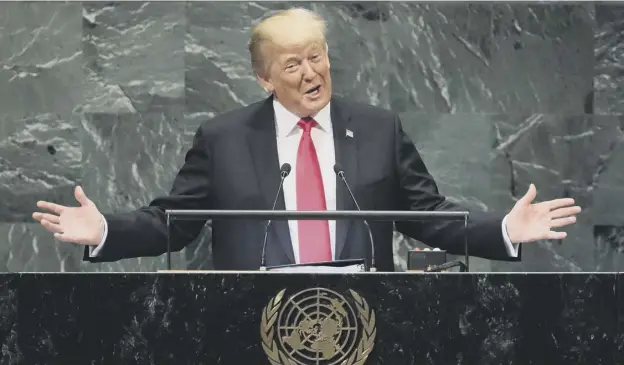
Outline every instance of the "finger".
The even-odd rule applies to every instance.
[[[537,192],[534,184],[530,184],[529,188],[527,192],[518,202],[522,204],[529,204],[535,199]]]
[[[540,205],[546,206],[549,210],[552,210],[565,207],[571,206],[575,204],[575,203],[574,199],[570,198],[563,198],[561,199],[557,199],[540,203]]]
[[[581,212],[581,208],[578,206],[572,206],[574,207],[570,207],[560,208],[551,212],[551,218],[558,218],[570,216],[575,215]]]
[[[547,239],[554,240],[559,240],[563,239],[567,237],[567,233],[566,232],[562,232],[550,231],[547,236]]]
[[[560,218],[551,220],[550,226],[553,228],[563,227],[568,225],[573,224],[577,221],[575,216],[571,216],[571,217]]]
[[[50,222],[54,224],[59,224],[60,222],[60,217],[59,217],[55,215],[44,213],[36,212],[34,213],[33,214],[33,218],[38,221],[40,222],[45,219],[45,220]]]
[[[62,233],[63,230],[61,229],[60,225],[52,223],[46,220],[42,220],[41,223],[46,229],[53,233]]]
[[[38,207],[44,209],[48,210],[59,215],[61,214],[66,207],[53,203],[42,201],[38,201],[37,204]]]
[[[75,189],[74,194],[76,199],[81,205],[82,206],[89,204],[89,200],[83,190],[80,186],[77,186]]]

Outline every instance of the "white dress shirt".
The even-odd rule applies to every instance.
[[[303,131],[297,124],[300,118],[283,107],[278,101],[274,99],[274,106],[279,164],[289,163],[291,167],[291,173],[284,181],[284,197],[286,210],[297,210],[296,182],[297,158],[299,144]],[[336,210],[336,176],[334,171],[335,155],[333,132],[330,115],[330,103],[313,118],[317,123],[311,130],[311,135],[319,161],[324,189],[327,210]],[[300,263],[298,233],[298,220],[289,220],[289,228],[296,264]],[[335,233],[336,221],[328,221],[329,225],[332,259],[335,259]]]
[[[297,210],[296,193],[296,165],[299,142],[303,131],[297,124],[300,118],[283,107],[275,98],[273,103],[275,115],[277,147],[280,166],[285,163],[292,165],[290,175],[284,181],[283,190],[286,210]],[[317,154],[321,171],[325,194],[327,210],[336,210],[336,177],[333,169],[335,162],[335,153],[333,133],[330,114],[330,102],[326,107],[319,111],[313,119],[317,122],[310,132]],[[297,264],[300,263],[298,235],[298,220],[289,220],[289,228],[294,255]],[[519,245],[511,243],[506,228],[507,215],[502,222],[502,231],[506,250],[510,257],[517,257]],[[90,257],[96,257],[103,246],[107,236],[107,223],[104,219],[104,232],[102,241],[97,247],[90,246]],[[329,225],[332,257],[335,260],[335,221],[328,221]]]

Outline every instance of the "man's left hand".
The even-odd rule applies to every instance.
[[[507,216],[506,227],[508,235],[512,243],[516,243],[530,242],[540,240],[554,240],[563,239],[567,236],[566,232],[553,231],[553,228],[557,228],[567,226],[576,222],[575,215],[581,212],[581,208],[575,205],[574,199],[570,198],[559,199],[532,204],[537,194],[535,186],[531,184],[528,191],[514,206]]]

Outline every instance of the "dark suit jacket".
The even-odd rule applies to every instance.
[[[224,114],[204,123],[198,130],[169,195],[155,199],[150,205],[132,212],[105,215],[108,225],[108,237],[98,258],[90,258],[86,250],[84,259],[93,262],[114,261],[124,258],[161,255],[166,252],[166,234],[164,209],[271,209],[279,183],[279,168],[272,97]],[[439,194],[438,189],[413,143],[404,132],[398,115],[387,110],[334,97],[331,103],[331,116],[335,141],[336,160],[341,165],[362,210],[464,210],[447,201]],[[213,220],[212,231],[214,268],[224,270],[254,270],[260,267],[264,220]],[[434,222],[396,222],[397,231],[454,254],[463,254],[464,223],[456,221]],[[509,258],[503,242],[500,217],[479,217],[471,214],[468,230],[469,255],[498,260],[520,260]],[[361,221],[338,220],[336,224],[336,259],[370,258],[369,238]],[[269,235],[266,254],[267,266],[295,264],[287,221],[275,221]],[[393,222],[369,222],[375,242],[376,265],[379,271],[393,271]],[[205,221],[173,221],[171,228],[172,251],[180,251],[197,236]],[[342,181],[337,181],[337,210],[351,210],[355,207]],[[283,195],[279,197],[276,209],[285,209]],[[352,130],[354,138],[346,138],[346,129]]]

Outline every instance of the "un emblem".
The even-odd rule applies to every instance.
[[[375,321],[375,313],[369,307],[366,301],[357,292],[350,290],[350,301],[337,292],[323,288],[312,288],[297,293],[284,301],[285,288],[272,298],[262,312],[261,329],[262,346],[272,365],[306,365],[310,364],[327,365],[363,365],[373,348],[376,334]]]

